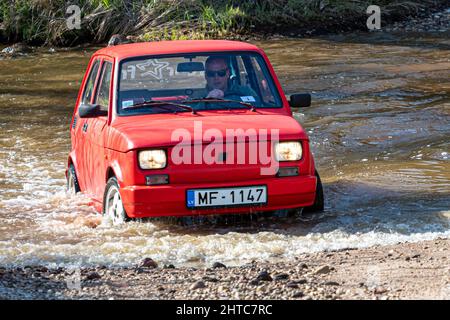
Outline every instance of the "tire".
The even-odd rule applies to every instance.
[[[111,177],[108,181],[106,185],[103,200],[103,215],[108,217],[112,221],[113,225],[119,225],[124,223],[130,220],[126,213],[124,208],[119,190],[120,190],[116,177]]]
[[[77,177],[75,170],[75,168],[72,163],[68,168],[67,177],[67,181],[66,188],[68,193],[73,195],[81,191],[79,185]]]
[[[315,174],[317,178],[316,193],[315,200],[312,206],[306,207],[303,208],[303,212],[306,213],[319,213],[324,211],[324,199],[323,188],[321,180],[317,171],[316,169]]]

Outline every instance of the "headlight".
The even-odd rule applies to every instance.
[[[140,151],[138,156],[139,160],[139,165],[141,169],[160,169],[165,167],[167,163],[167,159],[166,154],[164,150],[147,150],[143,151]]]
[[[279,161],[296,161],[301,159],[302,157],[302,147],[300,142],[296,141],[292,142],[278,142],[275,146],[275,152],[276,160]]]

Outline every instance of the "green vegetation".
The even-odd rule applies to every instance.
[[[325,32],[337,30],[365,29],[366,9],[373,1],[359,0],[227,0],[223,1],[213,0],[86,0],[0,0],[0,42],[15,42],[22,41],[33,44],[72,45],[84,42],[99,43],[107,41],[111,35],[119,33],[126,35],[136,36],[138,40],[227,38],[244,35],[261,34],[315,32]],[[443,0],[410,1],[398,0],[380,0],[375,2],[381,6],[383,22],[401,19],[416,14],[421,10],[439,6],[447,2]],[[67,7],[73,3],[82,9],[81,30],[69,30],[66,25]]]

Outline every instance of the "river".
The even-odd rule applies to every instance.
[[[401,36],[383,33],[372,33],[307,39],[263,41],[255,43],[267,52],[286,93],[311,92],[313,96],[313,107],[295,111],[295,116],[308,132],[318,168],[323,180],[326,200],[326,210],[324,214],[294,218],[278,217],[250,221],[237,218],[218,223],[211,220],[176,223],[169,221],[139,221],[116,227],[101,219],[83,195],[68,196],[65,191],[65,165],[70,146],[69,125],[78,89],[88,61],[95,48],[48,51],[44,49],[24,57],[0,60],[0,225],[0,266],[19,266],[41,264],[50,266],[93,265],[124,266],[136,264],[145,257],[150,257],[162,264],[187,265],[209,265],[217,260],[230,265],[239,265],[255,260],[293,259],[298,253],[391,244],[450,236],[450,40],[444,36],[407,34]]]

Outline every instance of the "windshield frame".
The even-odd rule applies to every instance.
[[[262,71],[266,79],[268,79],[273,87],[275,100],[280,104],[268,107],[261,107],[255,106],[255,109],[259,110],[282,109],[283,107],[283,100],[278,89],[276,82],[272,75],[264,57],[258,51],[238,50],[236,51],[217,51],[207,52],[209,51],[201,52],[184,52],[167,54],[149,55],[143,55],[124,58],[118,62],[117,75],[117,82],[115,104],[115,114],[120,117],[150,115],[171,114],[171,112],[147,113],[131,113],[127,114],[123,112],[120,107],[120,86],[122,79],[122,65],[127,62],[138,60],[155,59],[176,57],[189,56],[210,56],[215,55],[219,56],[228,55],[244,55],[255,56],[262,67]],[[199,109],[195,111],[227,110],[226,108],[222,109]],[[246,109],[244,108],[232,108],[236,110]],[[183,111],[178,112],[187,112],[187,110]],[[177,100],[173,100],[175,103]]]

